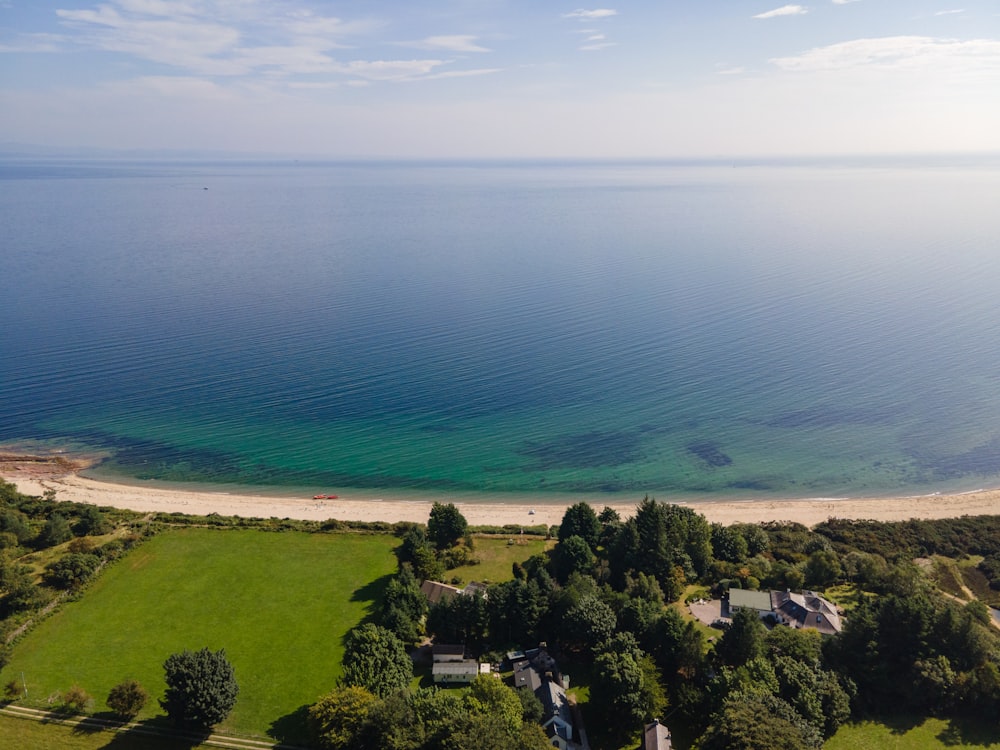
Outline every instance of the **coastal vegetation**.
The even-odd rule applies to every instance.
[[[999,739],[975,719],[1000,712],[1000,644],[987,607],[1000,554],[1000,517],[888,523],[830,520],[811,529],[794,523],[715,525],[689,509],[644,499],[630,519],[580,503],[569,508],[548,542],[513,535],[479,536],[452,505],[436,504],[435,524],[349,524],[144,515],[26,497],[2,486],[0,586],[6,665],[0,677],[13,704],[91,715],[138,719],[143,725],[172,731],[161,710],[182,723],[316,747],[393,747],[405,750],[481,748],[483,735],[499,738],[497,748],[546,747],[532,697],[488,676],[459,689],[417,688],[410,651],[428,637],[501,665],[505,653],[545,642],[568,675],[595,750],[634,747],[644,721],[667,717],[677,748],[772,747],[777,737],[787,746],[844,748],[880,745],[884,728],[906,723],[893,739],[961,747],[967,739],[984,748]],[[838,635],[774,626],[747,610],[736,611],[721,629],[709,629],[694,619],[683,602],[740,589],[803,589],[827,590],[847,614]],[[224,648],[226,669],[213,714],[194,716],[174,709],[177,681],[163,665],[200,654],[215,661]],[[420,590],[422,580],[489,581],[431,604]],[[489,560],[490,576],[477,576],[480,556]]]

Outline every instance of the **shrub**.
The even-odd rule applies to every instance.
[[[130,679],[113,686],[105,703],[120,717],[126,720],[132,720],[142,709],[148,700],[148,694],[138,681]]]
[[[67,547],[67,550],[72,553],[89,554],[93,552],[97,544],[92,539],[85,537],[77,537],[71,541]]]
[[[83,688],[78,685],[74,685],[61,696],[63,706],[68,709],[81,713],[87,710],[92,704],[92,698]]]

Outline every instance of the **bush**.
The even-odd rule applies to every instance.
[[[148,700],[148,694],[138,681],[129,679],[116,685],[110,690],[106,703],[121,719],[130,720],[137,716]]]
[[[71,553],[46,567],[45,581],[56,588],[67,589],[80,586],[94,573],[100,564],[100,560],[96,555],[90,554]]]
[[[67,547],[67,550],[72,553],[89,554],[93,552],[97,544],[92,539],[85,537],[77,537],[71,541]]]
[[[74,685],[62,695],[62,703],[65,708],[81,713],[85,712],[92,704],[92,698],[84,689],[77,685]]]
[[[4,685],[4,699],[7,701],[12,701],[18,699],[21,695],[21,686],[16,679],[15,680],[11,680]]]

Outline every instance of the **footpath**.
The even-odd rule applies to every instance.
[[[72,728],[77,727],[91,731],[99,730],[122,734],[154,736],[200,744],[194,746],[229,748],[233,750],[305,750],[298,746],[283,744],[213,733],[206,735],[187,734],[159,729],[134,722],[124,723],[89,716],[69,715],[25,707],[12,704],[0,705],[0,715],[52,724],[58,724]]]

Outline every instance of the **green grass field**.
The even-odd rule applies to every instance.
[[[124,678],[138,679],[153,696],[140,718],[151,718],[161,713],[157,701],[164,689],[162,665],[167,656],[182,649],[225,648],[241,688],[235,710],[219,729],[242,734],[297,739],[299,723],[294,713],[333,687],[340,670],[344,635],[365,618],[396,568],[392,550],[398,540],[391,536],[182,529],[163,532],[105,571],[79,601],[68,603],[16,645],[11,663],[0,673],[0,684],[24,675],[30,695],[25,704],[48,708],[48,697],[77,684],[94,697],[96,713],[105,710],[104,701],[111,687]]]
[[[515,562],[522,563],[533,555],[542,553],[556,544],[554,540],[546,540],[542,537],[531,536],[476,537],[474,541],[474,556],[480,560],[479,564],[462,566],[447,571],[444,579],[449,580],[453,577],[459,577],[465,584],[470,581],[498,583],[513,579],[512,565]],[[508,544],[511,539],[516,543]]]
[[[824,750],[954,750],[1000,750],[1000,731],[994,722],[949,721],[933,718],[914,717],[908,721],[904,719],[888,723],[868,721],[845,725],[830,739],[824,745]]]
[[[0,738],[4,750],[188,750],[194,747],[203,747],[188,742],[145,735],[125,733],[118,734],[108,731],[91,731],[50,723],[45,724],[23,719],[0,716]]]

